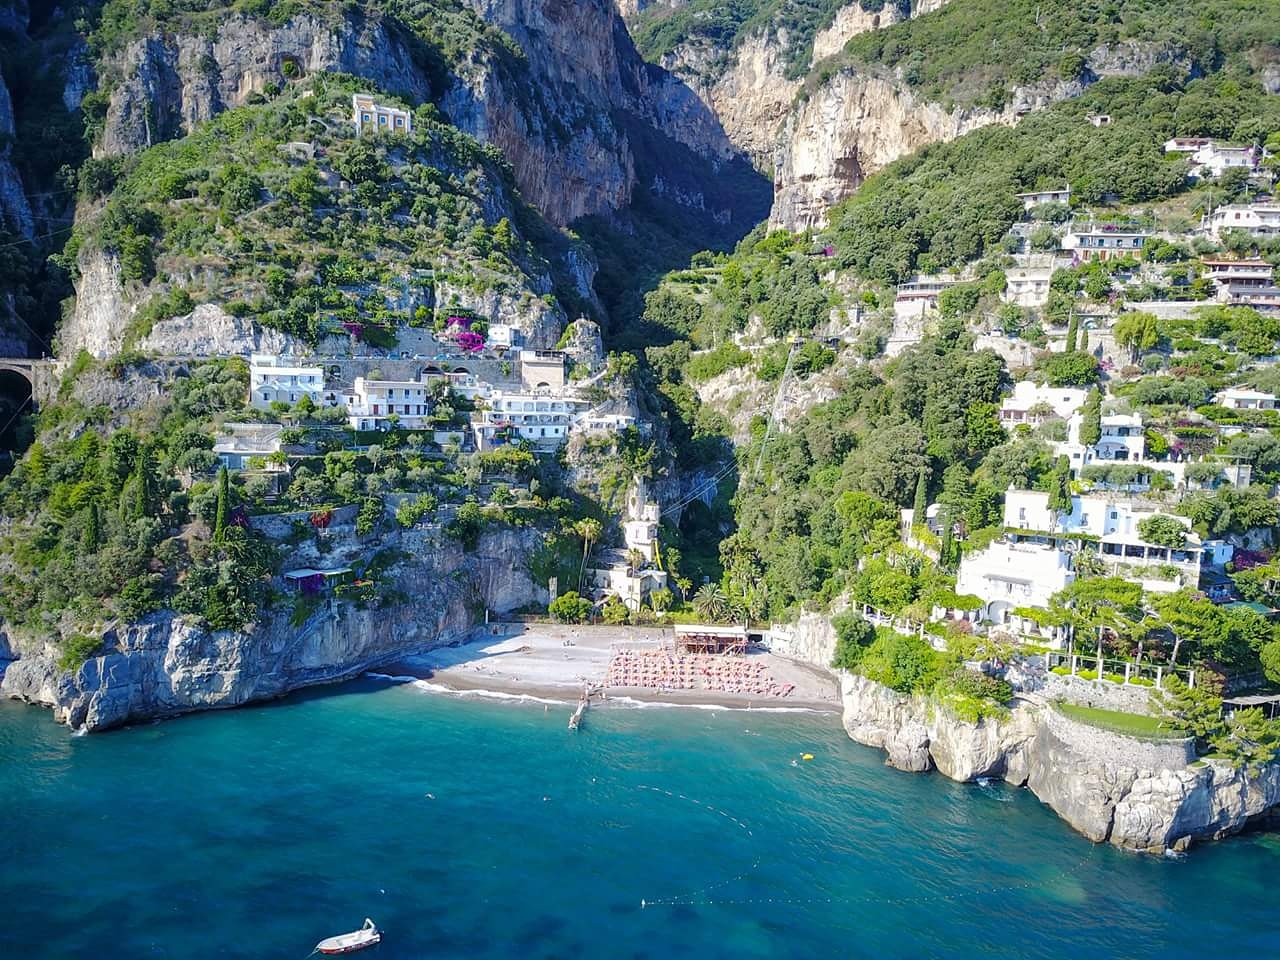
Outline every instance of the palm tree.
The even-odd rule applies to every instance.
[[[574,523],[574,531],[583,539],[583,553],[580,568],[580,573],[578,585],[580,593],[585,573],[585,565],[592,543],[598,539],[602,531],[602,526],[600,521],[590,518],[584,518]]]
[[[709,620],[722,620],[728,612],[728,601],[718,584],[707,583],[700,587],[693,599],[693,605],[696,612],[703,618]]]

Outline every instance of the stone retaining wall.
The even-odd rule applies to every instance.
[[[1044,687],[1040,692],[1049,700],[1059,700],[1078,705],[1130,713],[1148,714],[1152,712],[1150,697],[1153,688],[1134,684],[1118,684],[1110,681],[1087,678],[1079,675],[1065,676],[1049,672],[1045,674]]]
[[[1102,729],[1071,719],[1054,708],[1043,712],[1043,722],[1052,734],[1078,754],[1102,765],[1152,771],[1184,769],[1195,757],[1194,742],[1191,738],[1163,740],[1147,740]]]

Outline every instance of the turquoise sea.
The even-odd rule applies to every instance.
[[[566,732],[568,708],[459,699],[369,679],[257,707],[206,714],[94,736],[73,737],[40,709],[0,704],[0,905],[0,958],[304,958],[317,940],[374,918],[387,933],[374,958],[673,958],[830,957],[1188,958],[1220,953],[1258,958],[1280,956],[1280,838],[1260,834],[1198,848],[1185,859],[1159,859],[1093,846],[1074,834],[1026,791],[968,785],[886,769],[880,753],[848,742],[833,717],[659,708],[592,710],[580,734]]]

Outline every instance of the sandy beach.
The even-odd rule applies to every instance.
[[[607,686],[609,665],[615,649],[659,651],[663,640],[671,640],[671,629],[617,626],[575,626],[548,624],[494,624],[478,629],[467,643],[400,660],[376,672],[381,674],[412,677],[457,693],[480,692],[574,704],[585,684],[603,689],[603,697],[593,697],[593,706],[635,703],[722,707],[740,709],[801,709],[837,713],[841,706],[836,678],[818,668],[762,651],[745,656],[779,685],[794,686],[788,696],[765,696],[721,690],[678,690],[639,686]]]

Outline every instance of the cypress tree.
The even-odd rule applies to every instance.
[[[229,504],[229,480],[227,468],[224,464],[219,470],[218,476],[217,499],[213,538],[214,542],[221,542],[225,537],[225,533],[228,520]]]
[[[913,525],[921,525],[926,522],[927,502],[927,472],[922,469],[919,474],[914,496],[913,509]]]
[[[1086,446],[1092,446],[1098,443],[1101,437],[1101,395],[1095,387],[1089,392],[1082,410],[1082,422],[1079,433],[1079,441]]]
[[[84,547],[87,552],[95,552],[101,544],[101,525],[98,505],[96,500],[89,503],[84,536]]]
[[[1075,352],[1077,348],[1078,326],[1078,319],[1072,311],[1067,328],[1065,350],[1068,353]]]
[[[1078,351],[1084,353],[1089,353],[1088,331],[1083,329],[1079,331],[1079,342]]]

